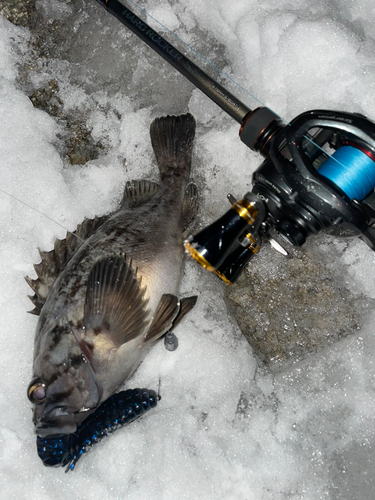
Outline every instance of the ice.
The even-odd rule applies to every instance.
[[[173,12],[172,6],[167,3],[163,4],[156,5],[151,7],[148,11],[149,16],[153,18],[158,21],[154,21],[154,27],[158,28],[163,24],[168,30],[175,31],[180,27],[180,23],[177,16]]]
[[[2,325],[0,339],[0,489],[2,498],[66,499],[138,499],[339,500],[370,499],[374,497],[375,419],[374,254],[362,241],[318,237],[306,243],[306,280],[312,280],[307,270],[316,264],[332,290],[346,290],[364,317],[348,336],[277,370],[262,368],[228,308],[222,282],[191,261],[187,261],[180,293],[200,297],[195,308],[176,330],[180,348],[169,353],[160,341],[125,386],[157,389],[160,378],[162,400],[145,417],[101,442],[79,462],[75,471],[65,475],[62,469],[46,469],[38,457],[26,390],[31,375],[35,316],[25,314],[32,306],[24,275],[34,277],[33,264],[39,261],[37,249],[51,250],[54,238],[63,236],[85,218],[104,214],[117,207],[125,181],[140,178],[158,179],[147,128],[155,115],[192,112],[198,121],[192,174],[202,193],[199,224],[207,224],[229,207],[225,194],[242,195],[251,187],[251,174],[262,161],[238,139],[238,125],[129,32],[93,0],[37,0],[33,28],[17,27],[0,16],[0,215],[1,221],[0,296]],[[215,0],[141,1],[139,5],[288,121],[304,110],[322,108],[359,112],[375,120],[374,84],[375,10],[371,1]],[[287,303],[289,286],[294,287],[293,273],[268,250],[256,261],[254,273]],[[311,316],[311,331],[318,322],[334,317],[327,299],[326,310],[317,309]],[[228,82],[227,86],[252,109],[259,104],[249,95]],[[201,66],[223,84],[222,76],[201,61]],[[298,305],[287,304],[291,323]],[[176,40],[169,38],[181,50],[187,50]],[[279,310],[280,328],[285,318]],[[256,306],[248,299],[249,312]]]

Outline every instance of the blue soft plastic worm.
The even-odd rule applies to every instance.
[[[37,435],[37,446],[38,454],[45,466],[59,467],[60,466],[67,466],[66,471],[73,470],[80,457],[89,450],[104,437],[115,431],[121,427],[130,423],[157,405],[158,397],[154,391],[143,389],[133,389],[114,394],[108,399],[93,413],[87,417],[74,434],[55,437],[42,438]]]

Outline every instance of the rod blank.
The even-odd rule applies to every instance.
[[[113,15],[169,63],[227,113],[239,123],[242,124],[244,118],[251,110],[223,87],[212,79],[191,61],[168,42],[131,11],[117,0],[97,0],[107,11]]]

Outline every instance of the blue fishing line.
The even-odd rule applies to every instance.
[[[318,170],[319,174],[327,178],[338,187],[351,199],[355,199],[359,201],[363,200],[375,187],[375,162],[366,154],[360,150],[351,146],[342,146],[329,158],[325,162]]]

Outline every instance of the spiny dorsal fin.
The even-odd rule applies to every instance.
[[[54,245],[54,249],[48,252],[44,252],[39,249],[41,260],[40,264],[33,265],[38,278],[33,280],[25,276],[26,281],[35,293],[35,296],[29,296],[35,307],[30,313],[39,315],[49,293],[54,283],[64,268],[66,264],[77,251],[85,240],[89,238],[109,217],[109,215],[99,217],[92,219],[85,219],[77,228],[74,232],[68,232],[65,239],[56,239]]]
[[[173,322],[178,314],[180,309],[180,303],[178,299],[175,295],[169,294],[164,294],[161,298],[156,311],[154,317],[153,321],[144,339],[144,343],[155,341],[172,328]]]
[[[147,326],[149,313],[147,309],[148,301],[145,297],[146,287],[141,287],[141,278],[137,278],[137,270],[132,268],[131,261],[127,261],[124,255],[107,256],[97,261],[91,270],[88,278],[84,319],[86,339],[94,338],[100,335],[102,341],[112,346],[117,347],[141,335]]]
[[[66,238],[67,252],[67,259],[65,263],[73,256],[84,242],[86,240],[94,234],[101,225],[109,219],[112,214],[109,214],[104,216],[98,217],[93,218],[95,219],[89,219],[85,218],[83,222],[79,225],[78,225],[76,230],[72,233],[68,233]],[[64,241],[63,239],[58,241]]]
[[[183,204],[183,227],[184,231],[188,229],[192,221],[197,214],[199,206],[198,201],[198,188],[195,183],[190,183],[187,187],[185,191],[184,199]]]
[[[42,308],[44,304],[45,300],[41,299],[39,299],[37,294],[32,295],[28,295],[29,299],[33,302],[34,306],[35,306],[33,310],[27,311],[28,313],[32,314],[39,315]],[[34,289],[33,287],[35,282],[39,281],[37,280],[30,280],[30,278],[29,277],[25,277],[26,282]]]
[[[121,208],[133,208],[138,207],[150,201],[159,189],[159,185],[151,181],[143,180],[134,180],[132,181],[128,181],[125,186],[123,199],[121,203]]]

